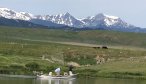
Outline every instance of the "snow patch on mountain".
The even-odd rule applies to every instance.
[[[99,14],[98,14],[94,16],[88,17],[84,19],[81,20],[88,26],[97,26],[99,22],[101,25],[101,23],[107,25],[105,26],[110,26],[115,24],[118,23],[119,19],[119,17],[106,15],[101,13]]]
[[[3,17],[10,19],[16,19],[25,20],[29,20],[33,18],[34,16],[32,14],[23,12],[17,12],[13,10],[11,10],[7,8],[0,8],[0,16]]]
[[[0,8],[0,17],[2,17],[10,19],[16,19],[29,21],[36,20],[40,22],[41,21],[46,21],[45,24],[48,22],[51,22],[56,24],[60,24],[72,27],[81,28],[87,27],[89,28],[93,28],[91,27],[96,28],[128,28],[135,27],[127,23],[120,18],[115,16],[105,15],[107,14],[100,13],[94,16],[90,16],[86,18],[82,19],[78,19],[74,17],[70,14],[69,13],[54,15],[34,15],[29,13],[23,12],[17,12],[13,10],[11,10],[7,8]]]
[[[36,16],[37,19],[40,19],[44,20],[51,21],[58,24],[62,24],[73,27],[79,27],[84,24],[82,22],[78,20],[74,17],[68,13],[64,13],[66,14],[51,15],[40,16]]]

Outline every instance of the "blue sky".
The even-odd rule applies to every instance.
[[[1,0],[0,3],[0,7],[4,7],[12,9],[18,11],[23,11],[31,13],[38,15],[39,14],[56,14],[68,12],[74,16],[78,18],[83,18],[88,16],[92,16],[97,14],[100,13],[105,13],[105,14],[117,16],[121,18],[127,22],[129,23],[137,26],[146,28],[146,0]]]

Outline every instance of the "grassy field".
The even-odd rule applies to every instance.
[[[0,27],[0,73],[3,74],[32,74],[32,71],[36,70],[38,71],[42,71],[46,73],[50,71],[55,71],[53,70],[57,67],[62,67],[60,68],[64,70],[62,71],[68,71],[67,67],[66,67],[68,63],[73,63],[78,66],[74,68],[74,71],[80,75],[78,76],[101,77],[105,77],[128,78],[133,78],[146,79],[146,52],[145,48],[146,40],[145,38],[146,34],[138,33],[125,33],[121,32],[99,31],[70,31],[64,30],[42,29],[38,29],[18,28]],[[96,49],[92,47],[94,46],[100,46],[103,45],[107,45],[109,49]],[[100,58],[104,58],[104,63],[98,64],[97,65],[97,60]]]
[[[47,41],[64,42],[71,42],[86,43],[99,45],[118,46],[126,46],[130,47],[132,46],[137,47],[146,48],[146,37],[145,39],[146,34],[144,33],[132,33],[109,31],[96,30],[80,31],[62,30],[48,29],[30,28],[18,28],[4,27],[0,26],[0,39],[1,41],[5,41],[14,40],[14,41],[18,39],[19,40],[23,39],[36,40]]]

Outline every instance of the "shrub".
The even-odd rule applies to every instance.
[[[34,62],[29,62],[31,63],[28,63],[25,65],[26,69],[30,70],[31,71],[35,71],[40,69],[40,67],[38,63]]]

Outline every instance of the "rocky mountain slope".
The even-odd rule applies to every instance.
[[[80,19],[76,18],[70,14],[69,13],[54,15],[34,15],[30,13],[22,12],[17,12],[13,10],[6,8],[0,8],[0,17],[3,17],[8,19],[21,20],[27,21],[32,23],[41,25],[51,27],[61,27],[66,26],[78,28],[96,29],[109,30],[125,31],[132,32],[146,32],[146,29],[142,29],[133,25],[129,24],[128,23],[124,21],[120,18],[116,16],[112,16],[101,13],[98,14],[94,16],[90,16],[86,18],[82,18]]]

